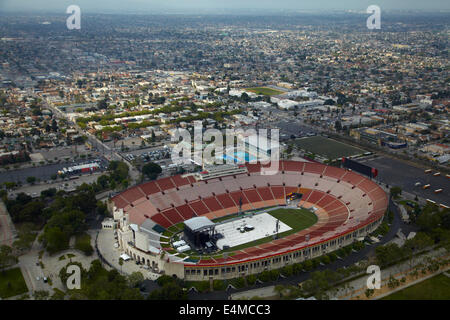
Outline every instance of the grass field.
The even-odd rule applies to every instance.
[[[279,238],[282,238],[308,228],[315,224],[318,220],[317,216],[309,210],[303,209],[286,209],[282,208],[267,212],[271,215],[293,229],[279,234]],[[232,247],[223,251],[235,251],[263,244],[272,241],[274,237],[271,236],[263,238],[257,240],[240,245]]]
[[[253,88],[247,88],[244,90],[251,92],[252,92],[258,95],[267,95],[265,96],[279,95],[284,93],[285,92],[281,91],[265,87],[255,87]]]
[[[22,294],[28,291],[27,287],[20,268],[13,268],[15,269],[10,269],[6,271],[0,271],[0,298],[4,299],[5,298],[11,297]]]
[[[268,213],[282,222],[286,224],[293,229],[287,232],[292,232],[294,233],[300,231],[309,227],[316,223],[318,219],[316,215],[310,211],[305,209],[277,209],[269,212]]]
[[[392,294],[383,298],[383,300],[450,300],[450,278],[442,274],[440,274],[417,284]]]
[[[320,136],[316,136],[312,137],[302,138],[296,140],[295,143],[298,147],[304,150],[331,160],[340,158],[362,154],[366,152],[365,150],[354,147],[331,139]]]

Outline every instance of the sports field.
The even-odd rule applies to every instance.
[[[295,144],[301,149],[323,157],[332,160],[344,157],[352,156],[362,154],[363,154],[367,151],[331,139],[320,136],[315,136],[311,137],[303,138],[295,140]]]
[[[383,300],[450,300],[450,278],[443,274],[440,274],[417,284],[409,287],[405,289],[401,290],[383,298]]]
[[[285,93],[282,91],[276,90],[271,88],[263,87],[256,87],[252,88],[247,88],[244,90],[260,95],[272,96],[273,95],[279,95]]]
[[[317,216],[309,210],[303,209],[289,209],[281,208],[266,212],[270,215],[275,219],[279,219],[282,224],[286,225],[291,229],[284,232],[279,232],[279,238],[282,238],[308,228],[315,224],[318,220]],[[265,237],[252,241],[235,246],[225,250],[226,251],[234,251],[256,246],[265,243],[269,242],[273,240],[273,232],[270,232],[270,236]],[[272,231],[273,226],[267,226],[268,230]]]

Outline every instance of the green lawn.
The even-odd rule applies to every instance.
[[[305,209],[285,209],[280,209],[274,210],[267,213],[278,219],[292,228],[296,232],[300,231],[309,227],[315,224],[318,220],[317,216],[309,210]]]
[[[238,217],[238,214],[236,213],[234,214],[232,214],[218,218],[211,220],[215,223],[224,222],[224,221],[232,219]]]
[[[392,294],[383,298],[383,300],[450,300],[450,278],[442,274],[440,274],[417,284]]]
[[[317,216],[309,210],[303,209],[288,209],[280,208],[267,213],[278,219],[293,229],[279,234],[279,238],[285,237],[287,236],[308,228],[315,224],[318,220]],[[273,240],[273,235],[268,237],[262,238],[257,240],[239,245],[228,249],[223,251],[235,251],[263,244],[269,242]]]
[[[2,299],[22,294],[28,292],[28,288],[27,287],[20,268],[13,268],[15,269],[10,269],[6,271],[0,271],[0,296]]]
[[[285,92],[281,91],[265,87],[255,87],[253,88],[248,88],[244,90],[251,92],[252,92],[259,95],[267,95],[265,96],[279,95],[284,93]]]
[[[320,136],[314,136],[312,137],[303,138],[295,140],[295,144],[300,148],[306,151],[323,157],[332,160],[355,155],[364,154],[366,151],[331,139]]]

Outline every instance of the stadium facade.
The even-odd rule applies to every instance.
[[[246,172],[242,172],[242,164],[234,174],[227,169],[226,175],[208,179],[193,175],[178,175],[157,180],[135,186],[111,198],[108,205],[114,217],[118,245],[126,254],[155,271],[176,276],[185,280],[200,281],[215,279],[231,279],[268,270],[277,269],[289,264],[297,263],[329,253],[350,244],[374,231],[380,224],[388,205],[388,198],[385,192],[373,181],[352,171],[311,162],[280,161],[279,173],[275,175],[261,175],[261,164],[246,164]],[[308,229],[255,246],[235,251],[228,254],[221,253],[205,256],[181,254],[177,253],[167,236],[167,231],[194,217],[205,217],[212,220],[243,211],[255,210],[278,206],[282,207],[287,205],[287,195],[294,192],[303,194],[298,206],[314,211],[319,220]]]

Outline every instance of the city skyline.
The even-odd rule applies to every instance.
[[[107,1],[101,0],[94,3],[86,0],[65,0],[61,1],[53,0],[41,0],[37,1],[21,0],[4,0],[0,6],[0,11],[9,12],[57,12],[62,11],[70,5],[78,5],[85,11],[91,13],[140,13],[149,14],[154,13],[158,14],[165,13],[245,13],[263,12],[280,13],[312,11],[347,11],[365,13],[366,8],[371,5],[378,5],[382,10],[391,11],[423,11],[427,12],[446,11],[450,10],[450,3],[446,1],[432,0],[425,3],[421,1],[409,1],[403,0],[394,2],[385,0],[374,1],[370,0],[359,1],[353,0],[342,1],[338,3],[328,0],[308,1],[283,0],[275,2],[271,0],[256,1],[250,0],[245,2],[233,0],[224,3],[217,1],[196,0],[192,1],[171,0],[167,1],[153,0],[130,0],[125,2],[116,0]]]

